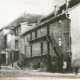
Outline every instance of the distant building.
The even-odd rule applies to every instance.
[[[4,41],[3,34],[3,29],[1,29],[0,32],[0,52],[2,50],[4,46],[3,41]]]
[[[29,14],[25,14],[27,15],[24,15],[20,17],[16,20],[14,21],[2,30],[0,32],[0,36],[1,34],[0,39],[1,39],[0,44],[1,42],[0,47],[0,53],[3,53],[4,51],[6,64],[10,64],[11,63],[19,60],[20,58],[21,60],[21,53],[22,55],[21,51],[22,53],[22,47],[21,49],[22,45],[21,47],[22,44],[20,35],[23,33],[27,30],[27,27],[28,25],[28,29],[35,27],[40,23],[40,20],[38,20],[42,17],[41,16],[33,15]],[[27,23],[26,25],[24,24]]]
[[[9,41],[8,35],[9,36],[8,34],[10,30],[8,29],[3,28],[2,30],[1,28],[0,37],[0,44],[1,42],[0,47],[0,57],[1,63],[6,64],[8,64],[8,55],[6,50],[7,50],[9,46],[8,46],[7,42]]]

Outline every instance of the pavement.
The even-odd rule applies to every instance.
[[[8,77],[15,78],[13,77],[17,78],[21,78],[25,77],[23,78],[28,77],[47,77],[60,78],[80,78],[80,74],[79,72],[77,76],[75,73],[64,73],[66,74],[61,73],[57,73],[43,72],[38,71],[40,70],[36,70],[28,69],[22,70],[11,68],[2,67],[4,68],[0,69],[0,77],[2,78],[6,77],[7,79]]]

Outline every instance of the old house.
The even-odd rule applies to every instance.
[[[23,52],[27,59],[26,64],[26,65],[31,66],[37,68],[39,65],[40,63],[42,67],[46,70],[48,69],[49,70],[53,68],[54,73],[56,71],[60,71],[61,69],[62,68],[57,65],[63,66],[62,65],[62,61],[63,57],[64,59],[67,63],[69,53],[68,55],[67,50],[69,47],[70,49],[70,37],[69,33],[70,35],[69,29],[70,31],[70,19],[65,15],[67,14],[62,14],[58,15],[58,16],[43,22],[37,27],[28,31],[23,34],[22,33],[23,42],[24,42],[23,46],[24,50]],[[65,36],[66,34],[66,38]]]
[[[23,52],[26,57],[25,65],[28,67],[35,68],[43,68],[41,69],[55,72],[62,72],[62,70],[63,62],[66,61],[67,65],[66,71],[69,71],[70,73],[71,67],[71,62],[73,62],[73,59],[78,57],[80,58],[78,55],[79,55],[79,40],[77,43],[77,41],[79,38],[79,20],[80,22],[79,17],[79,5],[80,7],[79,3],[80,1],[72,0],[68,1],[69,5],[63,4],[65,5],[60,6],[58,10],[55,13],[55,11],[41,20],[41,24],[38,26],[32,29],[27,31],[21,35],[22,38],[24,43],[22,49],[23,47]],[[77,26],[76,24],[77,22]],[[75,34],[75,38],[74,36]],[[77,45],[77,49],[76,47]],[[76,57],[75,55],[76,53]],[[73,14],[74,13],[76,14]],[[76,32],[78,33],[75,33]]]
[[[5,56],[6,58],[5,54],[6,53],[2,51],[4,47],[3,41],[4,41],[3,33],[3,29],[1,29],[0,32],[0,64],[3,63],[3,64],[6,63]]]
[[[3,40],[2,39],[1,36],[0,37],[1,41],[0,41],[2,44],[0,45],[0,50],[5,52],[5,61],[6,61],[6,64],[9,64],[19,60],[21,59],[21,55],[22,55],[22,42],[21,42],[21,37],[19,36],[23,33],[29,28],[30,29],[34,27],[40,23],[40,19],[42,16],[39,16],[39,15],[25,14],[25,15],[23,15],[11,23],[9,25],[5,27],[5,29],[3,29],[3,31],[1,30],[1,34],[0,35],[2,35],[3,38]],[[5,31],[5,30],[8,30],[8,32]],[[6,33],[2,33],[4,31],[4,32],[6,32]],[[4,42],[2,43],[2,41]],[[1,54],[2,52],[0,52]],[[3,48],[5,48],[3,49]],[[26,23],[26,24],[25,24]],[[28,27],[27,27],[28,26]],[[6,57],[7,57],[7,58]]]
[[[69,17],[70,21],[71,20],[70,26],[70,30],[71,40],[70,38],[71,43],[70,46],[71,44],[71,49],[67,50],[70,51],[72,53],[71,58],[72,56],[71,60],[72,58],[72,66],[78,65],[78,66],[80,70],[80,52],[79,54],[80,50],[79,47],[80,49],[80,37],[79,39],[80,31],[79,32],[80,24],[80,18],[79,20],[80,14],[80,0],[70,0],[68,3],[68,5],[65,4],[61,6],[59,11],[58,12],[58,13],[62,12],[63,13],[68,13]],[[67,10],[66,8],[67,5]]]
[[[8,64],[8,56],[7,51],[8,47],[9,47],[7,43],[9,40],[10,39],[6,37],[8,37],[7,33],[8,34],[10,30],[5,28],[3,28],[2,30],[1,28],[0,37],[0,62],[3,64]]]

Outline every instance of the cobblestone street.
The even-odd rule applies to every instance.
[[[3,77],[11,77],[12,78],[17,77],[15,78],[20,78],[25,77],[23,78],[28,77],[52,77],[65,78],[80,78],[80,74],[76,75],[73,73],[74,74],[69,74],[55,73],[44,72],[40,72],[37,70],[32,70],[28,69],[24,70],[12,69],[0,69],[0,75],[1,79]]]

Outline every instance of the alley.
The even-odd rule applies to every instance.
[[[24,70],[12,69],[0,69],[0,77],[2,78],[3,77],[7,77],[5,78],[9,77],[13,78],[13,77],[17,78],[15,77],[19,78],[22,77],[20,78],[25,77],[23,78],[28,77],[52,77],[55,78],[53,77],[63,78],[61,77],[66,78],[80,78],[80,74],[76,75],[74,73],[72,74],[73,73],[69,74],[55,73],[44,72],[40,72],[37,70],[32,70],[28,69]]]

